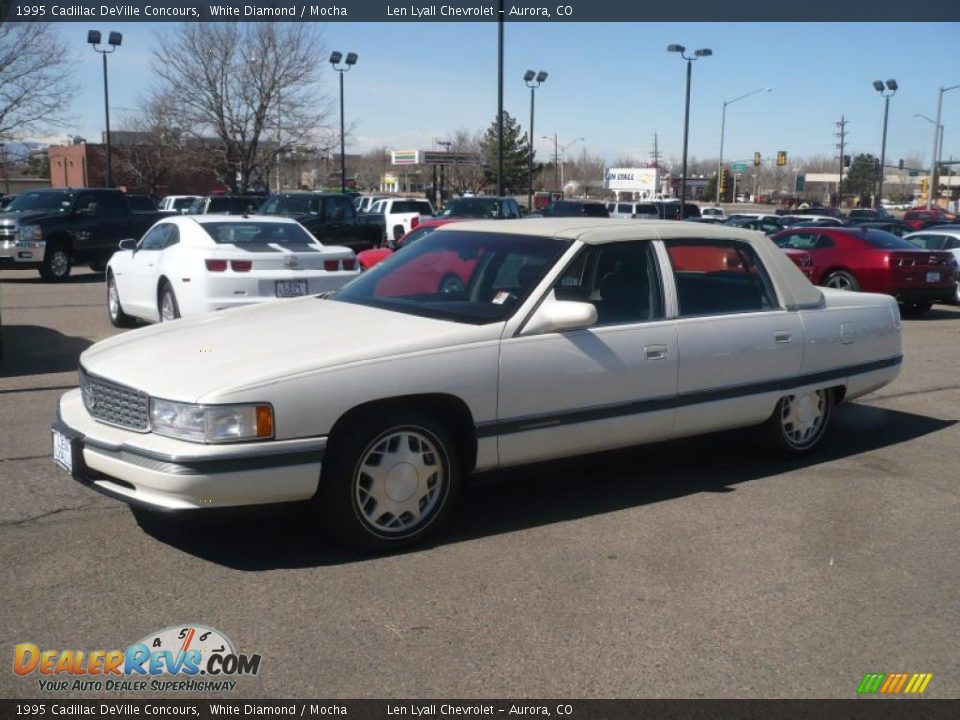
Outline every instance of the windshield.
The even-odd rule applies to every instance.
[[[440,214],[440,217],[499,218],[499,203],[496,199],[473,198],[463,198],[452,201]]]
[[[909,238],[908,241],[916,246],[928,250],[939,250],[943,249],[947,239],[945,236],[929,235],[923,235]]]
[[[504,321],[519,306],[567,248],[570,241],[522,235],[445,230],[433,233],[403,252],[397,253],[365,273],[336,293],[334,300],[416,315],[473,324],[482,324]]]
[[[279,195],[268,198],[259,209],[260,214],[319,214],[319,196],[307,194],[297,194],[295,195]]]
[[[195,200],[195,198],[191,197],[183,197],[174,199],[173,204],[173,209],[180,210],[186,209],[191,207]]]
[[[303,228],[298,224],[291,222],[272,222],[268,221],[254,222],[224,222],[201,222],[201,226],[212,239],[219,244],[312,244],[316,243],[315,239]]]
[[[47,192],[27,192],[18,196],[7,208],[7,212],[48,211],[64,212],[70,208],[75,198],[75,192]]]

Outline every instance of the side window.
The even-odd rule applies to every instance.
[[[960,241],[956,238],[948,238],[946,243],[944,249],[949,250],[960,249]]]
[[[821,234],[816,236],[816,240],[813,246],[818,249],[824,249],[834,247],[835,242],[825,235]]]
[[[162,250],[168,248],[179,243],[180,240],[179,235],[179,229],[175,224],[169,223],[162,226],[167,230],[163,240]]]
[[[154,226],[144,235],[139,244],[138,250],[162,250],[165,246],[165,242],[168,232],[169,223],[163,223]]]
[[[667,247],[677,288],[680,317],[752,312],[774,309],[778,306],[771,282],[754,250],[746,243],[716,240],[668,240]]]
[[[324,197],[323,212],[326,220],[331,221],[343,220],[343,212],[338,200],[340,199],[333,196]]]
[[[85,193],[80,196],[77,205],[77,211],[91,211],[96,213],[99,205],[97,195],[90,193]]]
[[[813,249],[815,245],[817,234],[813,233],[794,232],[777,240],[776,243],[779,247],[784,247],[807,250]]]
[[[661,319],[664,313],[660,279],[654,254],[649,241],[639,241],[586,247],[568,266],[553,288],[556,299],[592,302],[597,309],[598,326],[641,322]]]
[[[338,204],[341,214],[341,219],[350,220],[355,217],[354,205],[353,204],[348,197],[337,198]]]
[[[129,213],[128,207],[119,193],[105,193],[99,197],[98,215],[108,217],[121,217]]]

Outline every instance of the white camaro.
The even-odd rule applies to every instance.
[[[755,424],[775,448],[794,454],[811,451],[825,434],[834,404],[876,390],[896,377],[901,363],[900,317],[895,299],[884,295],[816,289],[778,248],[758,232],[695,223],[558,218],[517,222],[483,221],[448,224],[370,270],[333,295],[262,305],[139,330],[99,342],[81,355],[80,388],[62,396],[53,430],[54,460],[87,485],[132,504],[174,510],[312,500],[329,528],[344,541],[382,549],[412,542],[432,531],[449,515],[463,477],[472,472]]]
[[[154,224],[138,243],[124,240],[106,267],[108,314],[114,327],[131,327],[137,319],[155,322],[256,303],[276,298],[289,298],[336,290],[359,273],[354,252],[347,248],[322,245],[295,220],[260,216],[203,215],[199,216],[173,216]]]

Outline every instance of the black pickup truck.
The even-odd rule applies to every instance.
[[[27,191],[19,195],[0,215],[0,267],[37,268],[43,280],[58,282],[67,279],[74,264],[87,263],[95,270],[102,270],[122,239],[139,239],[151,225],[167,214],[160,212],[136,212],[132,210],[125,194],[121,190],[64,188]]]
[[[272,195],[259,207],[258,215],[280,215],[294,218],[323,244],[344,246],[358,252],[380,246],[384,236],[383,216],[357,215],[350,196],[338,193],[289,192]]]

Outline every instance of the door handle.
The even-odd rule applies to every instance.
[[[663,359],[667,356],[668,348],[664,345],[652,345],[643,347],[646,359],[653,360]]]
[[[782,332],[776,332],[774,336],[776,343],[782,344],[786,344],[792,342],[792,334],[788,332],[780,331]]]

